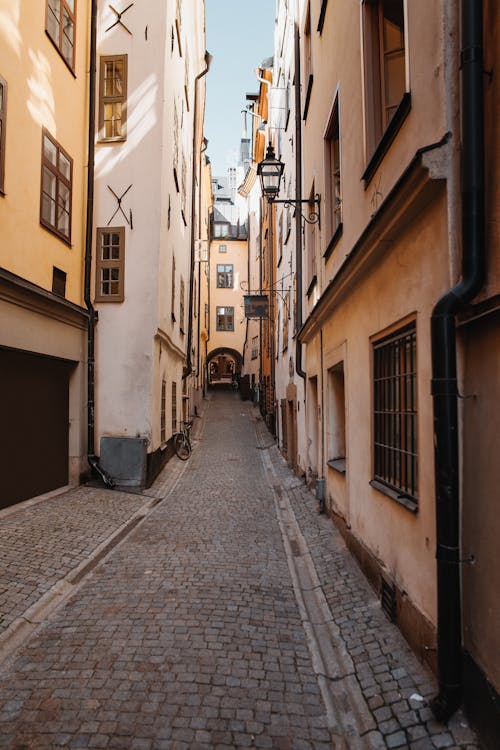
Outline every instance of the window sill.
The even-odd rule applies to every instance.
[[[327,261],[331,255],[335,247],[338,243],[342,235],[343,231],[343,223],[341,222],[337,227],[322,257]]]
[[[59,239],[64,243],[70,248],[72,248],[71,238],[66,236],[59,232],[53,227],[41,220],[40,221],[40,225],[47,231]]]
[[[397,109],[382,136],[377,146],[366,167],[361,179],[365,181],[365,190],[370,182],[382,160],[403,124],[411,109],[411,94],[406,91]]]
[[[327,461],[328,467],[341,474],[346,475],[346,457],[337,457],[339,458],[332,459]]]
[[[369,482],[372,487],[401,505],[414,514],[417,514],[418,510],[418,502],[411,497],[401,493],[378,480],[374,479]]]
[[[317,277],[318,276],[314,275],[310,283],[306,292],[306,296],[309,298],[317,283]]]
[[[127,138],[126,136],[119,136],[121,137],[107,138],[99,138],[97,142],[101,145],[112,145],[118,143],[120,144],[126,142]]]

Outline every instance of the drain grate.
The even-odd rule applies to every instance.
[[[301,555],[300,548],[298,542],[294,539],[290,539],[289,541],[292,553],[294,557],[300,557]]]
[[[394,623],[396,620],[396,590],[393,584],[383,577],[381,577],[381,591],[380,593],[382,609],[390,621]]]

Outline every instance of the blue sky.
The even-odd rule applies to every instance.
[[[219,176],[225,175],[227,168],[233,162],[232,155],[238,152],[241,133],[241,111],[247,103],[245,97],[247,92],[258,93],[259,85],[253,70],[261,65],[263,60],[273,55],[275,0],[206,0],[206,12],[207,50],[214,56],[207,79],[207,95],[205,125],[205,134],[209,141],[207,152],[212,164],[212,174]]]

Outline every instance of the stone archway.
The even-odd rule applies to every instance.
[[[230,348],[220,347],[211,351],[207,356],[207,370],[209,383],[230,383],[235,375],[240,375],[242,367],[242,356],[238,351]]]

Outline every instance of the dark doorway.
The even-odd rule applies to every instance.
[[[9,506],[21,501],[44,493],[68,483],[69,385],[70,373],[75,363],[44,356],[0,348],[0,418],[1,422],[0,453],[1,486],[0,493],[0,508]]]

